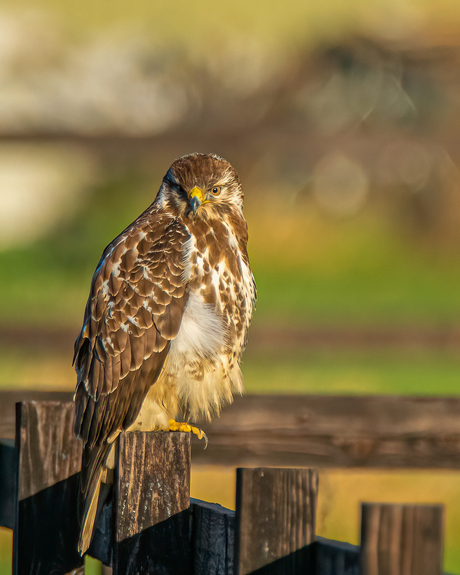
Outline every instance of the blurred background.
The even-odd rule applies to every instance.
[[[366,0],[310,2],[178,0],[163,2],[96,0],[21,0],[0,2],[0,388],[73,389],[72,346],[80,327],[91,277],[103,248],[154,199],[164,173],[177,156],[196,151],[217,153],[232,162],[242,178],[250,233],[249,250],[260,297],[243,366],[246,388],[249,393],[392,394],[455,395],[460,393],[460,10],[455,0]],[[447,506],[446,569],[460,573],[460,477],[455,473],[330,470],[321,472],[319,535],[358,543],[358,500],[446,502]],[[233,507],[234,470],[208,468],[194,471],[193,495]],[[9,573],[11,536],[0,528],[0,572]]]

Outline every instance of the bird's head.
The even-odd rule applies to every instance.
[[[158,202],[178,215],[183,215],[187,217],[209,219],[215,217],[223,219],[226,213],[238,211],[242,214],[243,204],[243,192],[239,178],[234,168],[224,159],[216,155],[195,153],[179,158],[173,163],[163,179],[157,198]]]

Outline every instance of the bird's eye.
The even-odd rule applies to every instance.
[[[221,192],[221,187],[219,186],[214,186],[211,191],[211,192],[214,196],[218,196]]]

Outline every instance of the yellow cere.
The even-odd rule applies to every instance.
[[[207,201],[204,192],[198,187],[196,186],[190,191],[189,196],[190,198],[197,197],[201,201],[199,202],[204,203]]]

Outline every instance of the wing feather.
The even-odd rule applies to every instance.
[[[188,296],[186,287],[181,279],[184,275],[183,245],[190,236],[184,227],[170,216],[158,213],[156,217],[140,218],[115,239],[105,250],[94,276],[84,318],[83,327],[75,345],[75,365],[78,376],[77,390],[75,395],[76,409],[75,431],[89,445],[101,445],[115,432],[129,427],[135,419],[149,388],[159,377],[169,349],[168,342],[177,336]]]

